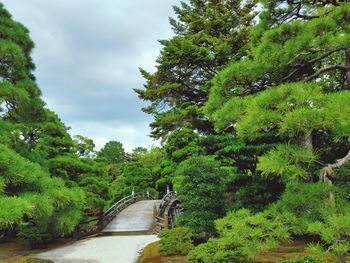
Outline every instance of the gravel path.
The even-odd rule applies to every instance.
[[[66,246],[58,248],[36,255],[35,257],[43,259],[49,259],[57,263],[76,263],[85,262],[118,263],[134,263],[137,259],[141,250],[148,244],[158,240],[157,236],[153,235],[137,235],[135,236],[112,236],[98,237],[82,240]]]

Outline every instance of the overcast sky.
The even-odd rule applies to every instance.
[[[144,82],[138,71],[138,66],[154,72],[155,61],[160,51],[160,46],[157,40],[169,38],[172,34],[171,28],[168,22],[168,17],[173,15],[172,5],[178,4],[180,0],[61,0],[57,1],[39,0],[0,0],[12,14],[15,20],[22,22],[30,31],[36,47],[32,55],[36,66],[35,74],[47,105],[59,115],[63,122],[71,128],[70,133],[74,135],[79,134],[94,139],[98,149],[110,140],[117,140],[122,142],[128,152],[138,146],[148,147],[154,143],[148,136],[150,130],[148,125],[152,118],[141,111],[143,104],[131,88],[141,88]]]

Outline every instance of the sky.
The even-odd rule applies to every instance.
[[[132,88],[142,88],[144,81],[139,72],[140,67],[152,72],[155,70],[155,61],[160,51],[161,47],[157,40],[170,38],[173,34],[168,21],[169,16],[174,16],[172,6],[178,4],[180,0],[61,0],[57,1],[39,0],[0,0],[12,15],[15,20],[21,22],[30,30],[30,34],[36,46],[32,54],[36,67],[35,74],[48,108],[54,110],[68,127],[71,135],[82,135],[93,139],[98,149],[102,147],[107,141],[114,140],[122,142],[128,153],[138,146],[148,147],[159,144],[147,136],[150,132],[149,124],[153,117],[142,112],[141,108],[147,104],[138,98]]]

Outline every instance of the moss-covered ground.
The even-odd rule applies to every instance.
[[[301,240],[297,240],[290,243],[286,243],[282,244],[278,247],[258,256],[252,263],[276,263],[283,259],[289,259],[294,258],[300,256],[304,256],[311,254],[306,251],[306,241]],[[165,257],[161,256],[158,252],[159,242],[156,242],[149,245],[144,249],[142,254],[139,259],[138,263],[190,263],[185,257],[176,256],[178,257]],[[336,262],[336,259],[331,257],[327,258],[327,262]],[[350,257],[349,260],[350,263]]]

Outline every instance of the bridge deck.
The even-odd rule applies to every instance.
[[[140,201],[136,203],[129,206],[122,211],[109,223],[103,231],[105,233],[113,233],[144,232],[151,231],[153,226],[153,211],[154,205],[159,206],[160,200],[147,200],[143,201]]]

